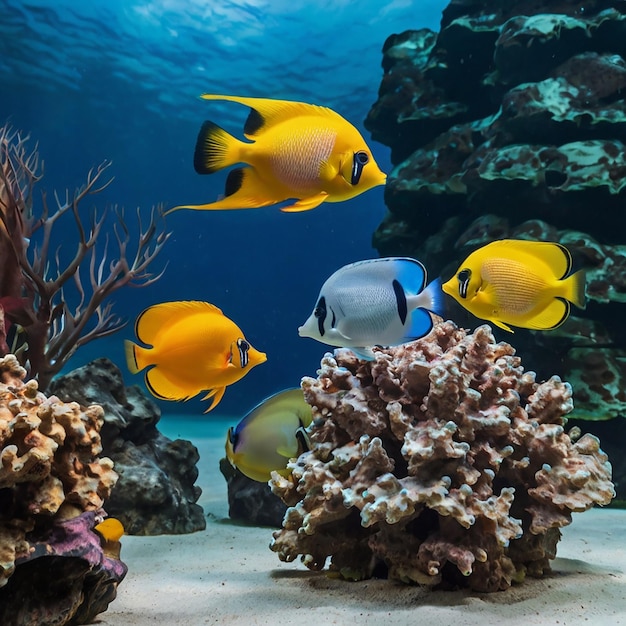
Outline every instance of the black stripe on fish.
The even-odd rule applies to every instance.
[[[265,123],[264,119],[258,111],[254,109],[251,109],[249,114],[244,125],[244,133],[247,135],[255,135],[260,130],[261,130]]]
[[[325,297],[321,296],[314,310],[314,315],[318,321],[318,329],[320,336],[324,336],[325,331],[324,328],[324,323],[327,316],[327,311]]]
[[[239,437],[239,436],[237,432],[231,427],[230,427],[227,434],[228,439],[231,444],[233,448],[234,451],[237,446]]]
[[[251,345],[244,339],[241,338],[237,340],[237,346],[239,351],[241,367],[242,369],[246,367],[248,363],[248,352]]]
[[[467,293],[472,272],[468,268],[462,270],[458,273],[457,278],[459,282],[459,294],[461,298],[467,298]]]
[[[334,328],[336,327],[336,316],[334,311],[331,306],[332,318],[331,323],[331,327]]]
[[[295,435],[296,439],[298,443],[298,456],[301,454],[310,450],[310,441],[308,437],[304,426],[300,420],[300,427],[296,430]]]
[[[244,175],[244,168],[235,168],[229,172],[226,180],[225,187],[225,196],[227,197],[232,195],[241,189],[243,183]]]
[[[353,154],[353,162],[351,176],[351,185],[358,185],[361,176],[364,165],[368,163],[369,159],[369,155],[365,151],[360,151]]]
[[[397,309],[402,325],[404,325],[407,317],[408,311],[406,296],[403,288],[401,284],[394,278],[392,284],[396,298]]]

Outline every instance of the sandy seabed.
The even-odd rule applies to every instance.
[[[463,591],[437,592],[384,580],[371,580],[354,583],[328,578],[324,573],[308,571],[299,561],[284,563],[268,548],[273,529],[238,525],[229,520],[226,485],[217,465],[224,454],[225,431],[234,421],[175,419],[168,415],[158,426],[167,437],[190,439],[200,451],[198,483],[203,491],[200,501],[207,517],[206,531],[185,535],[123,538],[122,559],[129,567],[128,575],[118,588],[118,597],[95,623],[105,626],[192,626],[210,624],[251,626],[328,625],[409,625],[430,623],[443,626],[461,623],[465,626],[493,624],[590,625],[626,624],[626,510],[596,509],[573,515],[573,523],[564,529],[551,575],[539,580],[530,579],[501,593],[485,594]]]

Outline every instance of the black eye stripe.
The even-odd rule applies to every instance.
[[[470,269],[463,269],[457,274],[457,278],[459,282],[459,294],[461,298],[467,298],[467,294],[472,272]]]
[[[237,339],[237,346],[239,351],[241,367],[242,368],[246,367],[248,363],[248,352],[250,348],[250,344],[243,339]]]
[[[368,163],[369,159],[369,155],[365,151],[360,151],[353,154],[353,160],[351,178],[351,184],[354,185],[358,184],[362,173],[363,167]]]
[[[314,315],[317,319],[318,325],[318,331],[320,336],[324,336],[325,331],[324,328],[324,323],[327,316],[327,312],[326,303],[324,296],[321,296],[316,306],[314,311]]]

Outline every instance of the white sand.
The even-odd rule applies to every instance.
[[[206,624],[276,626],[311,624],[315,626],[359,624],[369,625],[460,624],[466,625],[511,624],[600,625],[626,623],[626,511],[597,509],[574,515],[574,523],[565,529],[551,576],[540,580],[529,580],[504,592],[485,594],[470,592],[437,592],[387,581],[375,580],[352,583],[327,578],[323,573],[311,572],[298,562],[282,563],[268,547],[273,529],[241,526],[228,520],[226,484],[217,466],[222,453],[227,423],[213,423],[209,436],[197,437],[164,419],[160,428],[167,436],[189,438],[199,448],[201,456],[199,485],[204,489],[200,502],[207,515],[207,530],[192,535],[123,538],[122,558],[129,567],[129,573],[118,589],[118,597],[98,619],[98,624],[114,626],[133,625],[193,626]]]

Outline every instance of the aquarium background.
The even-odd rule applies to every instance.
[[[226,171],[203,178],[195,173],[192,162],[196,135],[202,122],[208,118],[238,135],[249,109],[233,103],[201,101],[198,97],[203,92],[300,100],[332,107],[360,129],[384,172],[390,170],[389,149],[372,141],[362,122],[376,98],[381,75],[381,47],[388,36],[413,27],[437,30],[445,0],[396,1],[382,3],[375,0],[319,2],[297,0],[199,1],[57,0],[13,1],[0,1],[0,121],[30,134],[32,145],[37,144],[46,171],[37,191],[65,193],[83,184],[90,168],[111,159],[114,181],[104,192],[83,202],[84,213],[114,205],[125,207],[128,227],[136,233],[135,208],[147,218],[153,205],[199,204],[215,200],[223,191]],[[240,211],[200,212],[180,211],[166,217],[166,228],[173,234],[152,269],[167,268],[161,281],[142,289],[124,288],[114,294],[115,311],[130,321],[122,332],[91,343],[77,352],[66,370],[105,355],[121,367],[128,382],[143,384],[142,375],[130,376],[125,365],[122,340],[133,337],[134,318],[146,307],[162,301],[193,299],[212,301],[242,328],[251,344],[268,354],[268,361],[229,389],[214,413],[224,415],[240,414],[276,390],[298,385],[301,376],[314,374],[327,348],[313,340],[298,338],[297,329],[310,313],[322,282],[335,270],[348,262],[377,256],[370,239],[385,212],[382,186],[343,203],[325,204],[309,212],[285,215],[275,208]],[[187,412],[200,415],[207,405],[197,399],[184,403],[159,403],[164,412]],[[70,254],[75,244],[71,218],[56,232],[62,253]]]

